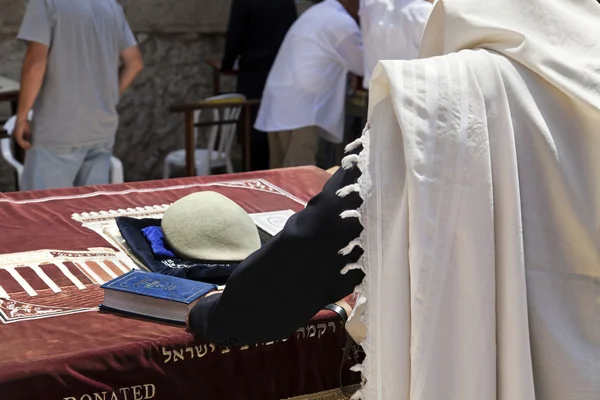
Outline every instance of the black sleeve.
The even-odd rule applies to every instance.
[[[227,33],[226,36],[225,53],[222,62],[222,71],[232,70],[237,57],[240,55],[244,38],[244,34],[246,27],[246,11],[245,0],[233,0],[231,7]]]
[[[223,294],[208,297],[194,306],[189,317],[190,330],[198,336],[215,344],[240,345],[261,343],[288,338],[301,326],[327,305],[339,301],[351,293],[364,277],[364,272],[354,269],[343,276],[340,272],[346,264],[357,261],[363,251],[358,246],[347,256],[340,255],[338,251],[360,236],[362,227],[357,218],[341,219],[342,211],[359,208],[363,202],[357,192],[341,198],[336,194],[338,189],[357,182],[360,172],[356,166],[348,170],[341,169],[331,177],[321,192],[309,202],[306,208],[289,219],[281,233],[239,265],[229,280]]]

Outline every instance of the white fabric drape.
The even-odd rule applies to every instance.
[[[418,58],[419,47],[425,26],[432,9],[432,4],[425,0],[361,0],[359,13],[364,45],[364,71],[363,88],[368,89],[373,70],[380,60],[410,60]]]
[[[421,52],[422,60],[380,62],[372,80],[368,129],[358,142],[348,146],[365,145],[357,163],[363,174],[359,181],[364,204],[358,213],[346,213],[345,217],[359,216],[365,229],[360,239],[366,252],[359,263],[348,268],[364,268],[367,277],[358,289],[360,317],[368,332],[362,344],[368,356],[361,367],[366,383],[355,398],[397,400],[600,400],[600,161],[596,157],[600,147],[600,5],[594,0],[496,0],[490,3],[473,0],[438,0],[426,29]],[[356,159],[350,155],[344,166]]]

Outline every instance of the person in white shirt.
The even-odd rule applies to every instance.
[[[433,7],[433,0],[361,0],[359,13],[364,45],[364,65],[365,69],[363,83],[363,88],[368,89],[372,73],[380,60],[408,60],[417,59],[422,36]]]
[[[315,165],[319,142],[319,136],[330,142],[339,143],[343,141],[345,94],[348,70],[360,76],[364,73],[362,36],[357,21],[359,0],[325,0],[309,9],[299,17],[286,36],[269,75],[256,122],[255,129],[269,133],[270,163],[271,168],[311,165]]]

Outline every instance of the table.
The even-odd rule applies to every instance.
[[[206,58],[205,61],[212,69],[213,89],[213,95],[217,95],[221,94],[220,84],[221,80],[221,75],[229,75],[233,76],[237,75],[237,70],[235,66],[233,71],[221,71],[221,58]]]
[[[194,125],[194,112],[198,110],[209,109],[218,109],[232,107],[243,107],[244,120],[242,138],[242,156],[244,171],[250,171],[251,151],[251,135],[252,129],[251,112],[251,108],[260,104],[260,99],[251,99],[242,102],[238,101],[224,102],[215,103],[207,101],[203,101],[195,103],[177,104],[170,107],[170,112],[177,113],[183,113],[185,122],[185,138],[186,160],[186,175],[191,177],[196,175],[195,168],[195,154]],[[220,123],[231,123],[231,121],[223,121]]]
[[[2,400],[46,399],[51,400],[136,400],[140,399],[171,400],[201,399],[206,400],[277,400],[335,389],[338,384],[338,374],[345,337],[343,326],[337,315],[323,310],[290,338],[280,342],[234,348],[219,348],[196,339],[181,326],[97,311],[104,295],[98,285],[133,268],[132,262],[105,233],[119,215],[160,218],[169,204],[187,194],[201,190],[215,190],[234,200],[250,213],[288,209],[301,210],[306,202],[321,189],[329,174],[314,167],[305,167],[261,172],[45,191],[0,194],[0,228],[3,233],[0,243],[0,391]],[[359,382],[359,375],[347,374],[347,383]]]

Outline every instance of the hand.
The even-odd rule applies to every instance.
[[[30,125],[29,121],[25,118],[26,119],[17,119],[15,128],[13,134],[16,141],[19,146],[25,150],[29,150],[31,147],[31,140]]]
[[[221,290],[217,290],[215,291],[210,292],[198,300],[198,302],[201,302],[202,300],[207,298],[213,295],[220,294],[224,292]],[[188,329],[190,328],[189,323],[189,312],[188,315],[186,319],[186,326]]]

